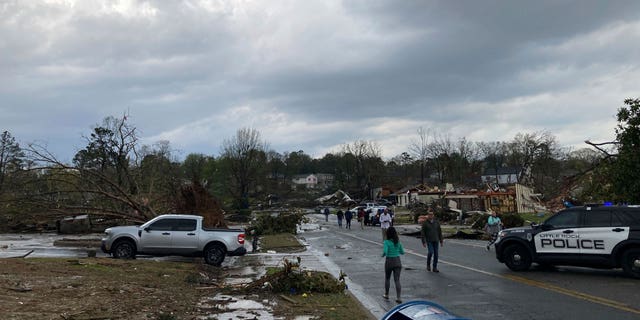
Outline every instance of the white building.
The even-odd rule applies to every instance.
[[[292,179],[293,186],[300,186],[304,185],[307,188],[313,189],[316,188],[323,188],[329,185],[333,184],[334,178],[333,174],[327,174],[320,173],[316,174],[309,174],[295,175]]]

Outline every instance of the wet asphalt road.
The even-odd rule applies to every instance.
[[[489,253],[485,247],[486,241],[446,239],[440,253],[439,273],[426,272],[426,251],[417,237],[400,236],[406,252],[402,258],[403,268],[401,276],[403,301],[418,300],[427,300],[441,304],[457,315],[477,320],[488,319],[621,319],[640,319],[640,280],[628,278],[619,270],[602,270],[583,268],[560,267],[555,270],[538,270],[533,267],[529,272],[512,272],[496,260],[493,250]],[[311,215],[322,226],[321,230],[301,234],[311,249],[326,254],[335,265],[348,275],[352,285],[350,289],[358,292],[365,305],[372,309],[375,316],[379,317],[395,306],[393,283],[390,292],[391,302],[382,299],[384,284],[384,260],[381,256],[382,246],[382,236],[379,228],[366,227],[363,231],[355,222],[351,230],[338,229],[334,216],[326,223],[323,215]],[[415,227],[396,226],[399,232],[416,230]]]

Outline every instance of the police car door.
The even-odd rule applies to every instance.
[[[539,227],[543,230],[534,236],[534,240],[536,248],[536,252],[543,255],[548,254],[580,254],[580,248],[575,243],[575,239],[579,236],[577,232],[579,226],[581,211],[577,210],[568,210],[559,212],[547,220]]]
[[[618,243],[627,239],[629,234],[629,226],[621,226],[619,222],[612,224],[612,216],[611,211],[607,208],[591,208],[587,207],[583,221],[583,228],[580,229],[579,238],[581,253],[586,254],[602,254],[609,255]]]

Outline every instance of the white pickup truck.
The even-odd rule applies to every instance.
[[[205,229],[202,225],[203,216],[194,215],[169,214],[158,216],[140,226],[123,226],[107,228],[101,246],[103,252],[112,254],[114,258],[134,258],[136,254],[160,256],[172,255],[187,256],[203,256],[207,264],[218,266],[223,262],[225,256],[240,256],[246,254],[247,250],[244,246],[245,234],[244,229]]]

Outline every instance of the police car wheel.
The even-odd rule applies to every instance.
[[[532,263],[532,259],[531,255],[525,247],[521,245],[517,244],[512,244],[507,247],[504,252],[505,256],[505,263],[508,268],[514,271],[523,271],[528,270]]]
[[[640,248],[634,248],[626,251],[623,256],[622,265],[624,272],[630,276],[640,279]]]

